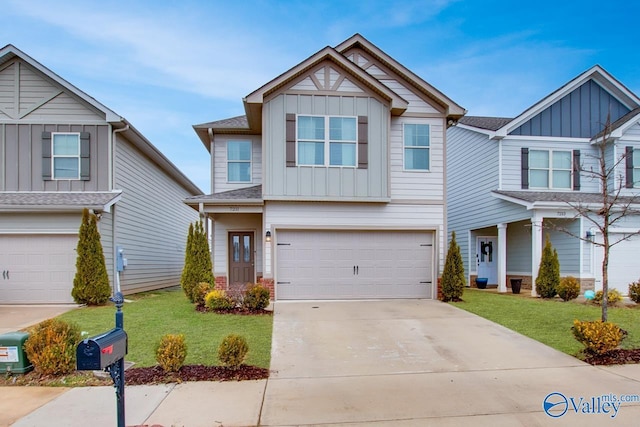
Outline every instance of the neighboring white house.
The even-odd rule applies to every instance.
[[[614,242],[640,230],[640,212],[633,198],[640,195],[640,98],[599,66],[594,66],[514,118],[478,117],[466,116],[447,131],[447,186],[448,230],[456,232],[470,284],[477,277],[486,277],[502,291],[506,291],[510,278],[521,278],[528,287],[535,282],[542,250],[547,235],[558,253],[562,276],[572,275],[580,279],[583,288],[601,289],[601,271],[602,249],[591,242],[603,239],[592,222],[579,216],[570,205],[595,206],[602,201],[601,184],[587,172],[599,168],[598,151],[594,143],[599,140],[609,115],[613,130],[607,143],[606,168],[616,167],[609,184],[611,194],[620,187],[619,195],[632,204],[635,211],[610,229]],[[640,279],[640,264],[636,261],[640,250],[640,238],[633,237],[612,247],[609,269],[609,286],[626,294],[628,283]],[[560,226],[585,240],[558,231]]]
[[[0,303],[72,303],[71,290],[75,273],[76,249],[83,208],[92,209],[99,217],[99,227],[110,280],[115,288],[117,275],[114,259],[117,247],[122,249],[128,265],[120,275],[121,288],[124,294],[171,286],[179,284],[189,223],[198,219],[197,213],[182,203],[182,199],[203,193],[126,120],[66,81],[12,45],[0,49],[0,213]]]
[[[445,245],[445,132],[448,125],[458,120],[466,111],[357,33],[336,47],[326,47],[243,98],[246,115],[193,126],[211,156],[212,195],[191,197],[185,202],[213,221],[213,266],[218,286],[226,289],[260,280],[270,286],[276,299],[436,298],[437,280],[443,264]]]

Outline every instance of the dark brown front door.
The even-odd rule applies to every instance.
[[[249,283],[253,283],[254,279],[254,232],[231,232],[229,235],[229,275],[230,285],[243,285]]]

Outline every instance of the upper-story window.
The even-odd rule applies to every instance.
[[[633,150],[633,186],[636,187],[640,187],[640,149],[635,149],[637,150]]]
[[[529,150],[529,188],[559,189],[572,189],[572,173],[573,167],[571,151],[539,150]]]
[[[52,133],[52,147],[53,179],[71,179],[75,180],[80,179],[80,133]]]
[[[227,178],[228,182],[251,182],[251,171],[252,145],[251,141],[227,141]]]
[[[356,166],[357,124],[355,117],[322,116],[301,116],[297,117],[297,165],[324,166]]]
[[[428,171],[430,160],[430,126],[426,124],[409,124],[405,123],[403,135],[404,145],[404,170],[411,171]]]

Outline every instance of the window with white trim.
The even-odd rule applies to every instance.
[[[529,188],[559,189],[572,189],[572,172],[573,168],[572,155],[572,151],[536,150],[529,150]]]
[[[404,170],[409,171],[428,171],[430,166],[430,126],[427,124],[413,124],[405,123],[403,126],[404,164]]]
[[[297,120],[297,164],[305,166],[324,166],[355,167],[357,160],[356,150],[357,146],[357,121],[355,117],[333,116],[308,116],[298,115]]]
[[[54,179],[71,179],[76,180],[80,179],[80,133],[52,133],[52,177]]]
[[[251,171],[252,145],[251,141],[227,141],[227,182],[251,182]]]

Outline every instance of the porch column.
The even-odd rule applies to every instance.
[[[507,291],[506,281],[507,279],[506,274],[506,255],[507,241],[506,237],[507,229],[507,224],[503,223],[497,224],[498,232],[498,292],[503,292],[503,293]]]
[[[531,272],[532,288],[531,295],[534,297],[538,297],[537,293],[535,289],[535,281],[537,277],[538,269],[540,264],[542,253],[542,240],[543,236],[542,219],[536,218],[535,217],[531,219],[532,225],[532,233],[531,237],[532,241],[532,259]]]

